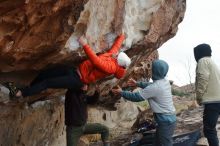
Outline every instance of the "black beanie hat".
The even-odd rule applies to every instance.
[[[212,52],[210,45],[206,44],[200,44],[194,48],[194,56],[196,61],[198,62],[201,58],[206,57],[210,57]]]

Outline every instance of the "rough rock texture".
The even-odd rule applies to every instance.
[[[64,111],[62,102],[58,101],[49,101],[45,103],[43,102],[39,102],[29,107],[24,105],[23,106],[19,105],[15,106],[1,105],[1,110],[0,119],[1,117],[0,126],[0,145],[3,146],[48,146],[46,145],[54,146],[58,146],[62,145],[65,141],[64,136],[63,137],[65,131],[64,126]]]
[[[127,51],[132,58],[133,66],[140,62],[160,46],[167,40],[175,35],[177,31],[178,25],[182,20],[185,12],[185,0],[176,1],[174,0],[151,0],[147,1],[141,0],[136,1],[128,0],[91,0],[87,2],[87,0],[80,1],[74,0],[44,0],[38,1],[28,0],[24,1],[20,0],[15,1],[9,0],[4,0],[0,2],[0,14],[1,18],[0,25],[0,72],[7,72],[7,75],[3,74],[5,78],[9,76],[9,79],[15,80],[24,74],[21,80],[25,80],[28,76],[33,77],[34,72],[56,64],[67,64],[76,65],[83,59],[84,53],[77,47],[75,38],[85,33],[90,38],[89,43],[97,53],[104,51],[99,49],[100,41],[105,33],[112,32],[119,33],[124,32],[128,35],[124,45],[131,48]],[[17,77],[13,78],[16,74]]]
[[[131,0],[91,0],[89,1],[85,0],[81,1],[73,0],[55,0],[57,1],[47,0],[35,1],[31,0],[21,1],[4,0],[0,2],[0,53],[0,81],[13,81],[22,85],[29,83],[40,70],[48,67],[62,64],[76,66],[85,58],[84,51],[80,48],[76,39],[83,34],[87,35],[90,44],[93,48],[95,52],[99,53],[105,51],[100,49],[100,41],[106,33],[111,32],[118,34],[124,32],[127,36],[125,42],[126,52],[132,59],[132,63],[127,72],[125,80],[135,72],[140,74],[136,78],[142,76],[149,78],[151,73],[142,69],[148,67],[151,61],[159,56],[157,55],[152,55],[153,57],[145,64],[151,54],[165,42],[176,34],[178,25],[183,19],[185,10],[185,0],[176,1],[174,0],[148,0],[150,1],[140,0],[135,1]],[[102,87],[102,94],[104,103],[114,102],[109,96],[109,89],[118,84],[122,84],[123,80],[112,79],[108,78],[98,82]],[[109,102],[104,101],[109,100]]]
[[[109,32],[114,32],[117,34],[124,32],[127,36],[125,43],[126,49],[123,50],[132,58],[132,63],[124,79],[118,80],[110,78],[102,80],[97,83],[101,85],[103,99],[99,102],[104,106],[106,104],[112,106],[116,102],[117,98],[112,98],[109,94],[109,89],[118,84],[124,86],[124,81],[131,76],[138,79],[143,76],[149,80],[150,74],[150,62],[156,58],[158,58],[157,49],[165,42],[176,34],[178,27],[184,16],[186,0],[182,0],[120,0],[40,0],[36,1],[32,0],[0,0],[0,81],[13,81],[23,85],[29,83],[40,70],[57,65],[66,65],[77,66],[85,57],[84,51],[80,48],[76,40],[80,35],[85,34],[89,39],[89,43],[97,53],[107,51],[99,48],[100,42],[105,34]],[[23,104],[9,104],[2,99],[0,103],[0,115],[1,119],[0,126],[0,145],[9,146],[27,146],[31,145],[36,146],[58,146],[65,142],[63,133],[64,129],[63,122],[63,106],[61,102],[55,98],[49,103],[38,108],[32,108]],[[55,91],[51,91],[49,95],[45,94],[41,94],[37,99],[45,95],[55,97],[60,96],[60,94],[54,95]],[[101,120],[104,114],[98,114],[102,117],[96,118]],[[110,116],[110,120],[115,118]]]

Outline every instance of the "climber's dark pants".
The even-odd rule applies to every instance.
[[[83,85],[82,80],[81,82],[80,77],[77,72],[76,69],[65,67],[56,67],[58,68],[54,68],[47,70],[43,71],[31,82],[30,86],[26,87],[22,89],[21,90],[23,97],[30,96],[38,93],[49,88],[63,88],[67,89],[74,88],[81,88]]]
[[[216,129],[216,126],[220,112],[220,103],[211,103],[209,104],[205,104],[205,106],[203,116],[203,123],[204,127],[203,128],[205,137],[207,138],[209,145],[210,146],[219,146],[219,142]]]
[[[104,142],[108,141],[109,135],[109,131],[108,127],[105,126],[101,124],[97,123],[89,123],[91,124],[86,124],[82,126],[67,126],[66,128],[66,132],[67,146],[77,146],[77,144],[80,138],[83,134],[101,134],[102,141]]]

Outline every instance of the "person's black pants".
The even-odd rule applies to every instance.
[[[23,97],[30,96],[38,93],[49,88],[56,88],[54,89],[61,88],[65,88],[67,89],[76,88],[74,89],[78,88],[78,89],[82,87],[83,85],[82,80],[81,82],[80,77],[77,72],[76,69],[65,67],[56,67],[58,68],[54,68],[42,71],[31,83],[30,86],[26,87],[22,89],[21,90]]]
[[[209,145],[210,146],[219,146],[219,142],[217,132],[216,127],[218,120],[218,118],[220,114],[220,103],[208,103],[210,104],[205,104],[205,106],[203,116],[203,123],[204,129],[203,129],[205,137],[207,138]]]

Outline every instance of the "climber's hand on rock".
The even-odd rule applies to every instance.
[[[78,40],[81,45],[83,46],[87,44],[87,40],[85,36],[83,35],[78,39],[80,40]]]
[[[125,38],[129,37],[128,36],[128,34],[126,33],[124,33]]]
[[[123,34],[126,39],[128,36],[124,29],[122,29],[121,32],[122,36]]]
[[[115,95],[119,95],[122,91],[121,87],[119,86],[116,87],[118,88],[114,88],[111,90],[113,94],[114,93]]]
[[[92,36],[88,34],[86,34],[85,37],[87,39],[87,43],[90,42],[94,41]]]

